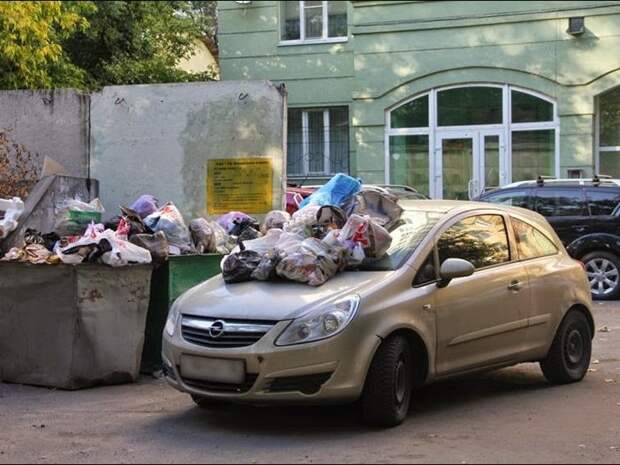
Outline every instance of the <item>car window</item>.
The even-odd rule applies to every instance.
[[[601,189],[587,189],[586,194],[591,216],[603,216],[612,215],[616,208],[620,203],[620,192],[613,189]]]
[[[431,252],[421,267],[416,276],[413,283],[413,286],[421,286],[437,281],[437,275],[435,263],[435,257],[434,252]]]
[[[483,201],[498,204],[517,207],[528,208],[529,204],[528,202],[529,198],[530,191],[526,189],[525,190],[521,190],[503,191],[495,193],[490,194],[482,198]]]
[[[499,215],[481,215],[467,218],[454,225],[442,234],[438,242],[438,248],[440,263],[450,258],[458,258],[466,260],[472,263],[476,269],[496,265],[510,261],[510,254],[507,231],[503,217]]]
[[[400,223],[395,229],[390,232],[392,239],[391,244],[385,256],[379,260],[372,260],[368,259],[361,265],[355,268],[363,271],[389,271],[398,269],[405,264],[408,259],[412,256],[416,249],[435,225],[446,213],[435,211],[413,210],[405,210],[402,215]]]
[[[512,223],[515,234],[519,256],[523,260],[553,255],[557,254],[559,250],[557,246],[543,233],[533,226],[523,221],[512,218]]]
[[[537,190],[536,197],[536,211],[546,217],[577,216],[585,216],[582,189],[561,189],[543,188]]]

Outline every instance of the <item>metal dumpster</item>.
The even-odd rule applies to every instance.
[[[55,266],[14,263],[0,263],[0,380],[6,382],[37,385],[71,390],[102,385],[132,382],[138,379],[143,344],[152,270],[151,266],[134,266],[123,268],[113,268],[102,265]]]
[[[186,291],[220,273],[220,263],[223,256],[216,254],[171,256],[166,264],[154,270],[151,286],[151,296],[146,327],[146,335],[143,354],[141,371],[146,374],[151,374],[161,369],[162,365],[161,353],[162,349],[162,335],[169,310],[174,301]]]

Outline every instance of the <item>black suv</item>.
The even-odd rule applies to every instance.
[[[545,216],[563,242],[571,256],[585,263],[594,300],[614,300],[620,298],[620,181],[594,178],[593,180],[542,180],[518,183],[483,194],[479,199],[481,201],[516,206],[533,210]]]

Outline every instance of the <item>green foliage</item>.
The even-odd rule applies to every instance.
[[[63,52],[60,42],[78,31],[85,30],[89,25],[83,14],[93,7],[87,3],[83,4],[63,5],[58,1],[41,2],[0,2],[0,88],[7,89],[44,88],[55,86],[73,86],[82,83],[84,73],[67,59]]]
[[[181,82],[213,79],[216,73],[191,74],[175,68],[181,59],[192,54],[195,39],[215,33],[215,2],[169,1],[29,1],[0,2],[0,89],[71,87],[96,89],[106,85]]]

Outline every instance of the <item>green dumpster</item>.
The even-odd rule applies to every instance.
[[[144,348],[142,358],[141,369],[142,373],[151,374],[161,369],[162,363],[161,356],[163,331],[169,310],[174,301],[186,291],[220,273],[220,264],[222,256],[218,254],[208,254],[204,255],[194,255],[172,256],[166,264],[154,269],[151,285],[151,293],[147,319]]]

